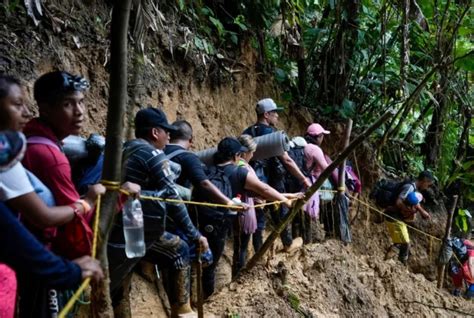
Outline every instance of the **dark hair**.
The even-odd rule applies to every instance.
[[[188,121],[184,120],[178,120],[171,124],[177,128],[177,130],[175,131],[171,131],[170,134],[170,139],[171,141],[176,140],[183,140],[187,141],[191,139],[193,135],[193,132],[191,124]]]
[[[320,135],[315,135],[305,134],[304,139],[309,143],[318,145],[317,144],[317,140]]]
[[[432,173],[430,171],[424,170],[426,171],[422,171],[418,176],[417,180],[421,181],[423,180],[432,181],[430,182],[434,181],[434,177]]]
[[[148,139],[150,132],[153,128],[154,127],[144,127],[146,128],[139,127],[135,127],[135,134],[136,138]]]
[[[215,165],[217,165],[234,159],[234,155],[221,153],[222,152],[216,152],[213,157],[213,161]]]
[[[0,74],[0,99],[2,99],[9,95],[10,91],[10,86],[15,85],[21,86],[21,85],[20,81],[16,78],[12,76],[8,75]]]
[[[34,98],[38,104],[44,103],[53,105],[57,103],[67,95],[77,91],[81,92],[87,90],[90,86],[89,82],[84,78],[80,76],[74,75],[64,71],[54,71],[42,75],[35,81],[33,91]]]

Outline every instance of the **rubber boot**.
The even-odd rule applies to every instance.
[[[191,280],[190,266],[185,267],[187,268],[177,271],[175,277],[175,281],[170,283],[174,285],[172,289],[174,294],[175,303],[171,304],[171,317],[176,318],[180,317],[185,318],[197,317],[197,313],[195,313],[191,307],[190,302],[190,278]]]
[[[284,249],[285,252],[288,253],[292,253],[296,251],[302,247],[303,245],[303,239],[300,237],[296,237],[292,242],[290,246],[286,246]]]

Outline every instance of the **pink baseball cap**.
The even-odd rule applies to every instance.
[[[309,125],[307,129],[307,134],[312,136],[316,136],[322,134],[330,134],[330,131],[324,129],[320,124],[314,123],[310,125]]]

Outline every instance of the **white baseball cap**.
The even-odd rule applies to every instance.
[[[270,98],[266,98],[259,101],[258,102],[256,106],[256,110],[257,114],[263,114],[267,112],[277,111],[281,111],[284,109],[282,108],[277,106],[275,102]]]

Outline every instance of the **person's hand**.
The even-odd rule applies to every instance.
[[[289,200],[287,200],[281,203],[284,205],[288,208],[291,208],[293,204],[293,201],[288,199]]]
[[[303,199],[305,196],[306,195],[302,192],[299,192],[295,193],[287,193],[283,195],[288,199]]]
[[[431,215],[428,213],[423,213],[421,214],[423,219],[427,220],[431,220]]]
[[[84,198],[84,199],[88,201],[88,203],[92,206],[94,205],[96,200],[99,195],[101,195],[105,194],[106,190],[106,189],[101,183],[89,186],[88,190]]]
[[[203,252],[209,249],[209,247],[207,239],[205,236],[200,236],[198,240],[199,247],[199,251],[202,252]]]
[[[312,184],[311,183],[309,180],[310,179],[304,178],[303,185],[305,189],[306,189],[310,187],[311,187]]]
[[[263,199],[258,197],[254,197],[254,204],[257,205],[266,203],[266,200]]]
[[[245,203],[241,202],[242,203],[237,203],[231,200],[232,201],[229,201],[227,205],[228,205],[230,210],[234,211],[238,211],[243,212],[248,210],[249,209],[249,205]]]
[[[140,185],[130,182],[127,181],[121,185],[121,189],[129,193],[129,195],[136,199],[139,198],[140,193],[141,189]]]
[[[93,279],[97,282],[105,277],[104,276],[102,269],[98,260],[96,260],[89,256],[84,256],[79,258],[72,261],[72,262],[76,264],[81,268],[82,274],[82,279],[84,279],[90,277]]]

